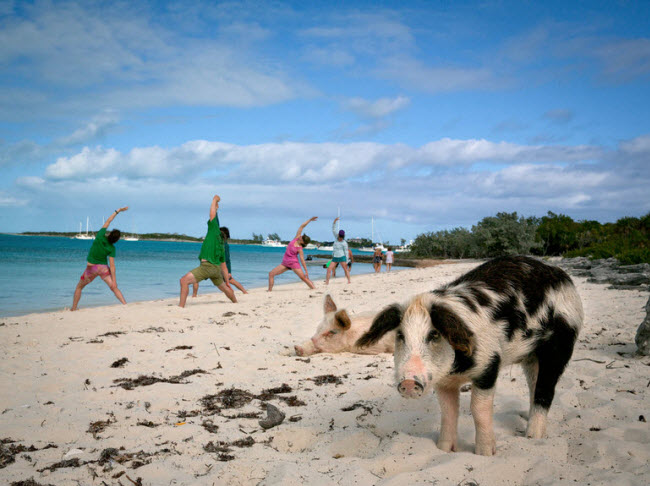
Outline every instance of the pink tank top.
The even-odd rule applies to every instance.
[[[283,257],[282,264],[289,268],[300,268],[300,264],[299,262],[298,255],[300,248],[296,247],[295,244],[297,238],[294,238],[288,245]]]

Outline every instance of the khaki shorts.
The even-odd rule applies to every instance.
[[[196,268],[190,271],[198,282],[203,280],[210,279],[215,286],[219,286],[224,283],[223,275],[220,267],[206,261],[202,261],[199,267]]]

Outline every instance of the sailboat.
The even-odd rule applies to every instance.
[[[88,233],[89,219],[89,217],[87,217],[86,234],[82,233],[82,224],[80,221],[80,226],[79,233],[72,238],[76,239],[85,240],[90,240],[95,239],[93,235]]]
[[[384,245],[380,242],[371,247],[362,247],[358,249],[358,251],[363,252],[370,253],[374,253],[375,249],[379,248],[383,251],[384,251],[388,250],[383,246]],[[371,236],[371,240],[374,244],[374,232],[375,234],[374,225],[374,216],[371,220],[372,229]],[[381,235],[380,238],[381,240]]]

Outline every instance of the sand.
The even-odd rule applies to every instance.
[[[575,278],[585,309],[586,321],[571,361],[559,384],[549,416],[548,439],[531,440],[524,437],[528,407],[526,382],[518,366],[501,371],[495,402],[496,457],[474,456],[474,432],[467,391],[461,395],[460,452],[446,454],[436,448],[440,412],[434,396],[409,401],[400,397],[393,384],[391,355],[364,356],[345,353],[297,358],[292,346],[310,337],[322,315],[322,302],[326,292],[351,313],[371,311],[447,282],[476,265],[463,263],[354,277],[350,286],[341,277],[312,291],[302,283],[278,285],[271,294],[258,288],[232,305],[221,293],[189,298],[187,309],[178,308],[176,299],[91,308],[72,313],[63,311],[0,319],[0,441],[0,485],[32,479],[38,484],[69,485],[270,485],[274,484],[347,485],[559,485],[644,485],[650,483],[649,403],[650,358],[635,356],[634,333],[642,320],[647,291],[613,290]],[[265,430],[258,422],[266,417],[264,403],[271,403],[287,416],[281,424]]]

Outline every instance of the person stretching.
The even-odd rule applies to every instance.
[[[303,229],[312,221],[317,220],[317,217],[312,217],[300,226],[294,238],[288,245],[283,258],[282,263],[270,271],[268,277],[268,291],[271,292],[274,285],[274,280],[275,276],[279,275],[291,269],[304,282],[312,289],[316,289],[313,283],[309,278],[307,267],[304,259],[303,248],[308,245],[311,240],[309,236],[302,234]],[[301,262],[304,269],[304,273],[301,267]]]
[[[115,264],[114,260],[116,253],[114,245],[120,238],[121,233],[118,229],[114,229],[106,236],[107,229],[110,224],[118,213],[128,210],[128,207],[123,207],[115,211],[106,221],[102,228],[98,232],[89,251],[87,258],[87,266],[84,272],[81,276],[74,293],[71,311],[77,310],[78,303],[81,297],[83,288],[91,282],[99,275],[104,281],[122,304],[127,304],[121,292],[117,286]]]
[[[351,252],[345,239],[345,231],[343,230],[336,232],[336,224],[339,219],[338,217],[333,221],[332,231],[335,238],[333,245],[332,261],[328,268],[325,283],[328,285],[331,273],[335,271],[337,265],[340,263],[344,271],[348,281],[351,284],[350,273],[347,262],[349,257],[350,261],[353,262],[352,252]]]
[[[230,254],[229,245],[228,240],[230,237],[229,229],[225,226],[220,228],[220,232],[224,247],[224,253],[228,274],[224,280],[228,282],[237,288],[245,294],[248,293],[241,283],[234,279],[232,272]],[[193,292],[192,297],[197,297],[199,285],[198,281],[197,283],[193,284]]]
[[[219,220],[217,214],[220,199],[219,195],[215,195],[210,206],[210,218],[207,223],[208,229],[199,254],[200,266],[190,271],[180,279],[180,299],[179,306],[184,308],[189,291],[189,286],[209,278],[233,303],[237,302],[234,292],[230,286],[228,281],[224,280],[224,275],[228,275],[224,252],[224,248],[220,233]]]

